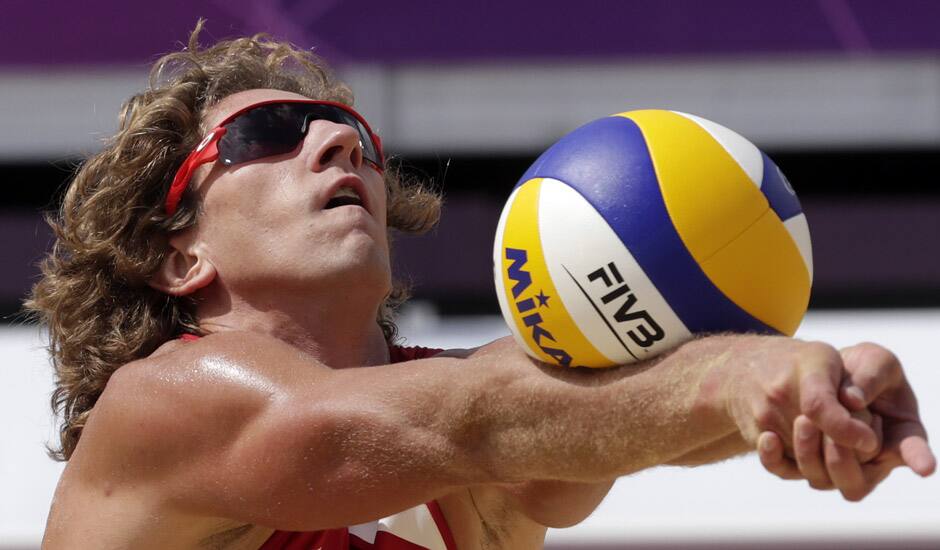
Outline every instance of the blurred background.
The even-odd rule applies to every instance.
[[[444,190],[447,205],[439,228],[427,236],[399,238],[395,250],[396,273],[413,283],[415,300],[403,313],[402,331],[410,343],[468,347],[505,334],[492,286],[491,244],[502,202],[532,160],[561,135],[592,119],[633,108],[665,108],[694,113],[737,130],[769,153],[788,176],[803,203],[813,237],[815,280],[810,314],[799,335],[844,345],[863,339],[884,342],[897,349],[920,393],[928,429],[938,430],[940,411],[933,403],[940,387],[932,344],[940,334],[940,128],[940,2],[929,0],[715,0],[494,2],[273,0],[166,1],[156,5],[110,0],[87,1],[4,0],[0,29],[0,287],[1,415],[7,419],[0,442],[0,548],[36,548],[60,466],[44,457],[42,445],[54,434],[47,404],[51,381],[39,327],[24,326],[17,313],[51,239],[40,212],[53,208],[76,166],[115,130],[120,102],[146,85],[149,65],[162,54],[180,49],[200,16],[208,19],[201,43],[262,31],[314,50],[330,62],[355,91],[359,108],[403,165]],[[707,548],[744,547],[940,548],[940,485],[898,472],[864,503],[854,504],[764,475],[755,459],[745,458],[697,470],[659,469],[620,481],[601,509],[582,526],[549,534],[550,548]]]

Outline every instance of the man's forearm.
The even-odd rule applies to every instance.
[[[646,364],[602,371],[568,370],[530,364],[520,368],[516,363],[526,360],[517,349],[485,350],[468,358],[478,369],[501,369],[503,374],[497,382],[479,390],[479,396],[471,415],[479,425],[474,431],[480,437],[474,454],[499,481],[521,481],[529,479],[554,479],[585,482],[602,481],[684,457],[695,457],[695,453],[711,447],[709,462],[742,452],[741,443],[717,448],[715,444],[738,434],[736,425],[715,400],[717,389],[703,385],[711,371],[726,364],[737,336],[717,336],[690,342],[666,357]]]

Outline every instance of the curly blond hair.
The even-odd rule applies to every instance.
[[[131,98],[123,105],[118,133],[98,152],[81,165],[71,182],[58,212],[47,217],[56,237],[53,249],[41,265],[42,275],[24,306],[49,328],[49,349],[57,381],[51,401],[54,413],[61,415],[59,448],[50,448],[50,455],[59,460],[69,460],[90,412],[116,368],[150,354],[160,345],[184,332],[200,333],[194,300],[169,296],[146,284],[165,258],[168,235],[198,223],[198,201],[194,192],[187,192],[173,216],[166,215],[162,204],[175,172],[202,137],[202,119],[209,108],[231,94],[250,89],[269,88],[297,93],[315,99],[353,104],[351,89],[335,78],[325,64],[313,54],[263,35],[227,40],[203,49],[197,41],[204,22],[199,20],[185,50],[159,58],[151,71],[149,88]],[[439,219],[441,200],[439,195],[415,181],[405,181],[397,167],[385,170],[389,228],[414,233],[429,230]],[[390,344],[397,337],[392,310],[408,296],[405,288],[397,282],[380,308],[377,320]]]

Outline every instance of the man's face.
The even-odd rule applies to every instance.
[[[218,272],[219,281],[230,290],[248,295],[283,290],[297,295],[345,289],[376,294],[378,304],[390,287],[389,253],[386,232],[386,192],[382,176],[363,159],[358,134],[352,127],[323,120],[312,121],[305,137],[293,152],[227,167],[218,162],[200,168],[193,180],[204,206],[196,228],[198,240]],[[213,128],[230,114],[246,106],[262,101],[281,99],[307,99],[297,94],[276,90],[258,89],[238,93],[224,99],[207,113],[205,129]],[[348,204],[334,207],[333,197],[351,192],[362,200],[362,206]]]

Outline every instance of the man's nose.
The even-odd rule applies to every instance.
[[[321,171],[333,165],[346,163],[354,169],[360,168],[363,162],[363,153],[358,132],[349,125],[320,120],[310,124],[306,139],[312,141],[314,146],[311,170],[316,171]]]

